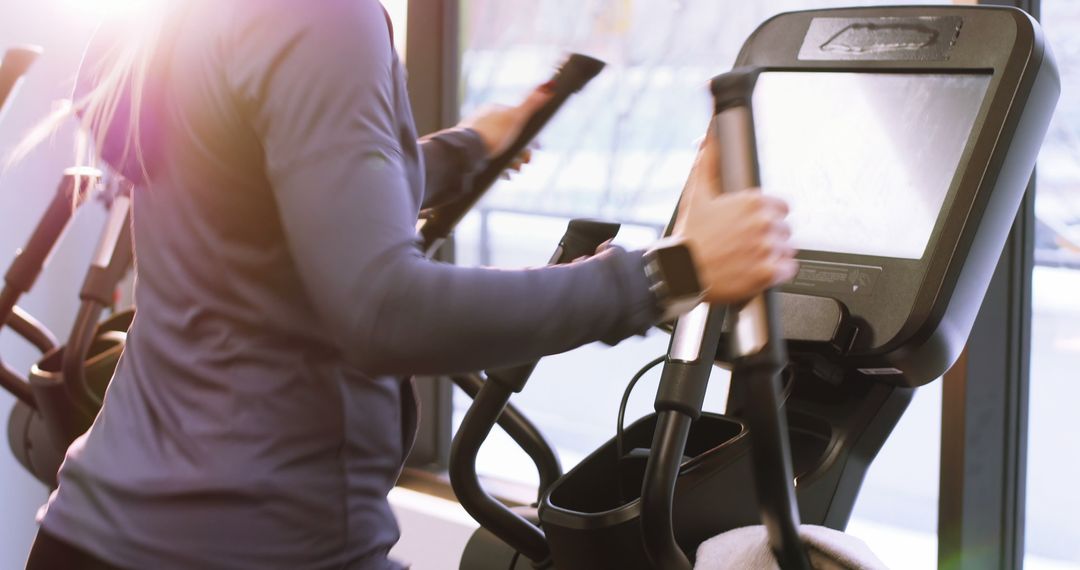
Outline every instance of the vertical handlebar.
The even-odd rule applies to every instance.
[[[769,546],[782,570],[810,570],[811,566],[798,533],[800,520],[795,491],[787,421],[783,408],[780,376],[787,363],[786,345],[779,333],[777,308],[773,291],[768,290],[738,308],[734,319],[733,336],[732,383],[741,383],[747,391],[745,418],[750,431],[752,460],[761,519],[768,532]],[[710,85],[714,101],[713,135],[719,149],[718,161],[723,191],[728,192],[760,187],[760,179],[752,107],[752,95],[760,70],[756,68],[741,68],[714,78]]]
[[[114,198],[95,256],[87,273],[80,294],[81,304],[64,352],[62,364],[63,377],[68,396],[92,418],[101,404],[100,397],[88,386],[85,376],[85,360],[92,344],[102,310],[112,304],[112,298],[116,285],[131,265],[132,255],[130,228],[130,197],[125,193]]]

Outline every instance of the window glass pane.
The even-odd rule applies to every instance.
[[[745,38],[765,19],[787,10],[872,4],[853,0],[724,2],[700,0],[462,0],[462,73],[463,115],[488,102],[513,103],[546,78],[566,53],[578,51],[606,60],[610,66],[564,108],[540,137],[542,147],[524,173],[494,189],[456,231],[458,263],[515,267],[542,264],[549,258],[570,217],[600,217],[624,223],[618,242],[633,249],[656,240],[670,216],[711,113],[707,79],[730,68]],[[936,560],[936,525],[941,386],[932,384],[921,391],[875,463],[863,487],[851,527],[893,568],[932,567]],[[614,434],[618,406],[624,387],[638,368],[666,350],[668,335],[655,333],[614,346],[595,345],[543,360],[523,393],[513,399],[557,446],[566,469]],[[527,457],[497,429],[480,454],[479,467],[487,475],[534,483],[537,477]],[[628,406],[627,423],[650,411],[660,370],[653,370],[638,386]],[[720,412],[726,397],[726,373],[716,372],[705,407]],[[455,417],[459,421],[470,401],[458,392],[455,396]]]
[[[1075,403],[1080,396],[1076,378],[1080,355],[1080,239],[1080,102],[1080,39],[1076,32],[1080,23],[1080,3],[1069,0],[1042,0],[1041,7],[1045,35],[1056,56],[1062,82],[1061,96],[1039,159],[1037,171],[1035,271],[1033,277],[1033,297],[1027,481],[1026,568],[1080,568],[1080,527],[1074,514],[1080,511],[1080,495],[1074,488],[1080,477],[1080,449],[1074,438]]]
[[[395,46],[403,61],[406,57],[407,18],[408,4],[408,0],[380,0],[390,17],[394,30],[394,42]]]

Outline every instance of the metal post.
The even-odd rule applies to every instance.
[[[480,220],[479,247],[480,254],[479,259],[480,265],[484,266],[488,266],[492,265],[493,261],[490,224],[491,210],[485,207],[481,207],[478,211]]]
[[[1034,181],[1033,177],[970,337],[966,352],[946,376],[943,389],[938,542],[939,569],[947,570],[1018,570],[1023,568],[1031,324],[1031,282],[1034,254]],[[1038,17],[1038,0],[1022,0],[1017,2],[985,1],[979,3],[1017,6]]]
[[[938,544],[939,569],[945,570],[1020,570],[1023,566],[1030,333],[1032,199],[1026,199],[986,297],[964,355],[946,376],[943,389]]]
[[[459,0],[408,0],[406,63],[409,75],[409,95],[418,132],[424,135],[457,123],[459,108],[458,92],[459,70]],[[419,432],[406,465],[412,467],[445,468],[449,461],[452,425],[452,386],[448,378],[423,378],[416,382],[417,396],[422,408]],[[449,240],[436,257],[441,261],[453,261],[453,242]]]

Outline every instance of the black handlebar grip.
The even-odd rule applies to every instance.
[[[557,249],[550,262],[552,264],[559,264],[568,263],[576,259],[594,254],[598,247],[616,236],[621,224],[591,219],[573,219],[569,223],[566,231],[560,241]]]
[[[444,240],[465,215],[483,196],[515,159],[534,139],[571,95],[580,90],[606,66],[605,62],[580,54],[572,54],[558,69],[552,78],[539,88],[551,94],[551,98],[529,118],[519,134],[506,150],[489,160],[484,168],[473,176],[470,191],[461,199],[435,209],[425,218],[419,231],[422,250],[429,254]]]
[[[485,168],[475,175],[473,182],[474,192],[481,193],[495,183],[501,173],[505,171],[515,159],[534,139],[566,101],[602,71],[606,64],[600,60],[580,54],[572,54],[558,69],[551,79],[539,88],[550,94],[550,99],[528,119],[517,137],[506,150],[489,160]]]
[[[733,107],[750,105],[754,88],[760,73],[760,68],[741,68],[716,76],[710,82],[710,90],[713,97],[714,109],[714,114],[718,114],[727,109]]]

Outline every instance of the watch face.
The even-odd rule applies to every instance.
[[[680,244],[661,248],[656,251],[656,258],[661,270],[668,295],[673,298],[695,297],[701,294],[701,288],[689,250],[685,245]]]

